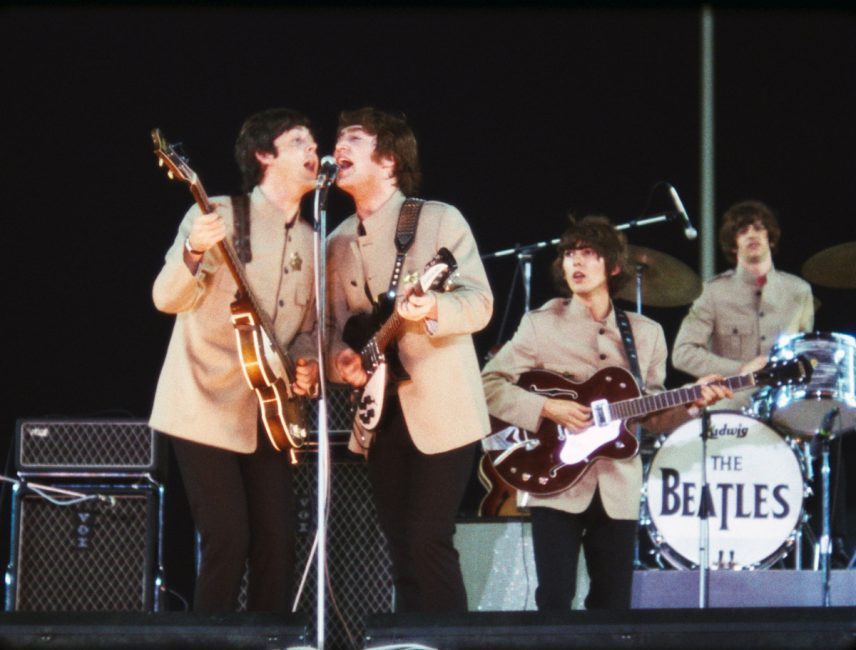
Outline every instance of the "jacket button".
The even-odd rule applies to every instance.
[[[606,355],[603,353],[602,353],[599,355],[601,360],[605,360],[606,359]]]

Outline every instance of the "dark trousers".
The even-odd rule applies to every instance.
[[[426,455],[416,449],[408,432],[397,396],[389,395],[384,420],[377,431],[368,458],[369,477],[381,527],[387,540],[392,560],[397,612],[420,612],[467,611],[467,599],[457,551],[453,544],[456,516],[466,488],[474,460],[475,444],[439,454]]]
[[[292,486],[292,472],[286,455],[274,451],[265,434],[260,433],[257,450],[251,454],[240,454],[176,438],[172,440],[196,528],[201,538],[201,560],[195,584],[193,610],[200,612],[235,611],[245,567],[249,568],[247,609],[251,611],[290,612],[295,555],[295,502]]]
[[[538,584],[536,592],[536,603],[540,611],[569,611],[576,592],[576,580],[580,545],[584,548],[587,569],[591,586],[585,602],[586,609],[629,609],[631,604],[634,548],[637,529],[637,521],[611,519],[605,512],[598,492],[596,492],[590,505],[585,511],[573,514],[546,507],[531,507],[531,518],[534,554]]]

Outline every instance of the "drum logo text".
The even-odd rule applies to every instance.
[[[747,484],[735,482],[710,483],[704,497],[709,518],[719,518],[719,530],[729,530],[729,520],[734,519],[784,519],[790,514],[790,506],[787,500],[788,485],[783,483],[772,486],[764,483]],[[662,483],[660,514],[666,516],[697,517],[701,506],[700,489],[699,485],[691,480],[682,482],[680,472],[675,469],[662,467],[661,471]]]
[[[738,438],[745,438],[747,435],[749,430],[747,426],[740,424],[729,425],[729,422],[725,422],[720,426],[712,426],[708,435],[708,439],[713,439],[729,437]]]

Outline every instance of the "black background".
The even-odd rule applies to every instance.
[[[377,8],[167,5],[36,7],[6,6],[0,15],[5,229],[7,378],[0,428],[0,449],[10,446],[17,417],[147,417],[173,320],[153,308],[149,291],[191,195],[156,167],[148,131],[155,126],[181,142],[211,195],[238,192],[240,179],[231,154],[238,127],[250,113],[273,106],[295,107],[312,117],[322,156],[331,151],[339,110],[367,105],[405,112],[419,139],[425,180],[421,195],[457,205],[468,219],[483,253],[553,238],[564,228],[566,213],[604,212],[618,223],[671,206],[659,180],[675,185],[697,226],[700,194],[700,11],[691,5],[640,9],[579,7]],[[796,274],[812,254],[856,237],[856,134],[853,127],[856,49],[856,20],[853,13],[831,9],[741,10],[715,7],[716,214],[747,197],[765,201],[778,213],[784,232],[776,267]],[[520,285],[510,295],[513,257],[486,262],[496,299],[494,320],[476,339],[480,355],[512,334],[522,311]],[[818,331],[856,333],[856,292],[815,287]],[[630,232],[630,243],[656,248],[698,269],[699,242],[686,240],[677,223]],[[548,271],[553,252],[541,252],[533,260],[533,307],[552,295]],[[670,344],[687,306],[643,310],[663,323]],[[330,201],[330,230],[352,210],[348,199],[336,193]],[[670,368],[669,387],[687,379]],[[500,333],[501,316],[509,305],[508,326]],[[727,268],[720,254],[716,271]]]

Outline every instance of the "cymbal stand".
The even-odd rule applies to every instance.
[[[830,590],[830,553],[831,541],[829,519],[829,477],[830,473],[829,456],[829,435],[824,435],[821,442],[822,446],[822,465],[821,469],[822,487],[822,532],[820,542],[820,560],[824,578],[823,597],[823,606],[827,607],[831,605]]]
[[[711,423],[710,411],[705,406],[701,413],[701,468],[699,520],[699,608],[707,608],[709,604],[709,531],[708,502],[710,498],[707,477],[707,442],[709,438]]]
[[[556,244],[560,241],[556,240],[547,240],[527,245],[516,245],[512,248],[501,250],[493,253],[489,253],[482,256],[483,260],[498,258],[514,254],[517,258],[517,265],[514,276],[510,285],[506,308],[497,341],[501,341],[504,331],[512,297],[518,276],[522,276],[522,284],[524,304],[524,311],[528,312],[531,307],[531,295],[532,261],[534,253]]]
[[[832,424],[835,418],[839,413],[839,408],[835,407],[824,416],[818,435],[821,440],[821,456],[822,460],[821,469],[822,493],[822,532],[820,542],[820,561],[824,579],[823,586],[823,607],[831,606],[830,584],[831,580],[831,550],[832,546],[830,530],[830,465],[829,461]]]
[[[644,271],[648,268],[647,265],[638,262],[635,266],[635,277],[636,299],[636,310],[638,314],[642,314],[642,278]]]
[[[803,557],[804,529],[811,533],[810,529],[807,525],[807,515],[803,513],[803,518],[800,522],[795,531],[794,538],[794,568],[799,571],[803,566]],[[810,485],[814,479],[813,460],[813,453],[811,449],[811,444],[808,440],[804,440],[801,444],[800,452],[801,458],[801,466],[803,469],[806,485]],[[809,543],[814,544],[812,536],[809,533]]]

